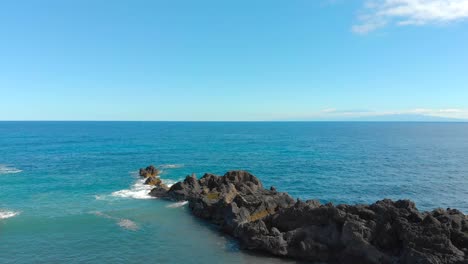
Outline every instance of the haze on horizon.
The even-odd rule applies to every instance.
[[[376,120],[432,117],[442,120],[468,120],[468,0],[391,0],[245,1],[148,1],[62,1],[56,0],[30,1],[5,1],[0,11],[0,120],[181,120],[188,121],[247,120]]]

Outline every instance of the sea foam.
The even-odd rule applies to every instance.
[[[22,172],[22,170],[3,164],[0,164],[0,174],[13,174]]]
[[[111,196],[116,197],[122,198],[143,199],[155,199],[155,197],[150,196],[149,193],[154,187],[154,186],[144,184],[145,180],[146,179],[138,179],[129,189],[125,189],[117,191],[111,193]],[[170,188],[175,182],[176,181],[164,179],[161,181]],[[105,200],[104,196],[99,195],[95,195],[96,200]]]
[[[144,199],[152,199],[155,197],[150,196],[149,193],[153,187],[154,186],[144,184],[145,180],[146,179],[139,179],[129,188],[131,189],[125,189],[113,192],[111,196],[123,198]]]
[[[133,221],[129,219],[123,218],[114,217],[107,214],[103,213],[99,211],[94,211],[96,212],[90,212],[98,216],[103,217],[109,219],[115,220],[117,224],[118,225],[123,228],[128,230],[135,231],[139,229],[139,226]]]
[[[164,165],[160,165],[157,167],[164,169],[170,169],[181,168],[185,166],[182,164],[162,164]]]
[[[144,199],[154,199],[156,198],[149,195],[150,191],[155,187],[150,185],[145,184],[145,179],[138,178],[134,183],[129,189],[125,189],[113,192],[109,195],[95,195],[95,200],[109,200],[110,197],[119,198]],[[170,187],[176,183],[176,181],[169,179],[161,179],[163,184]],[[175,168],[182,167],[182,164],[167,164],[165,165],[161,165],[158,167],[165,168]],[[138,171],[131,171],[130,174],[135,177],[139,177],[138,175]]]
[[[118,221],[118,225],[123,228],[126,229],[134,231],[139,229],[138,225],[134,222],[128,219],[121,219]]]
[[[0,219],[4,219],[13,217],[18,215],[19,213],[20,212],[10,211],[4,210],[0,210]]]

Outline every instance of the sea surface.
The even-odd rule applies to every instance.
[[[159,166],[163,169],[162,179],[169,185],[192,173],[202,176],[205,171],[221,175],[229,170],[246,169],[260,178],[267,187],[271,185],[300,199],[318,199],[323,202],[344,203],[371,203],[384,198],[415,200],[419,209],[430,210],[439,207],[449,207],[468,212],[468,123],[281,122],[22,122],[0,122],[0,263],[277,263],[294,262],[246,253],[239,249],[235,241],[217,232],[215,228],[190,216],[187,205],[152,199],[147,195],[149,188],[143,185],[136,173],[139,168],[151,164]]]

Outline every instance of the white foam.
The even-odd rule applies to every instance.
[[[135,231],[139,229],[139,226],[133,221],[129,219],[114,217],[106,214],[99,211],[93,211],[95,212],[90,212],[98,216],[103,217],[109,219],[116,220],[117,224],[118,225],[123,228],[129,230]]]
[[[184,167],[184,165],[182,164],[165,164],[158,166],[163,169],[172,169]]]
[[[157,197],[153,197],[149,195],[150,191],[155,187],[151,185],[144,184],[145,180],[146,179],[139,179],[129,188],[131,189],[125,189],[113,192],[111,194],[112,197],[126,198],[139,199],[154,199]],[[162,179],[162,183],[170,187],[176,183],[176,181],[169,179]],[[101,195],[95,195],[96,200],[106,200],[106,197]]]
[[[22,170],[3,164],[0,164],[0,174],[13,174],[22,172]]]
[[[0,219],[4,219],[13,217],[18,215],[19,213],[20,212],[10,211],[6,211],[0,210]]]
[[[107,200],[105,195],[96,195],[94,196],[96,200]]]
[[[89,213],[95,214],[95,215],[104,217],[109,218],[109,216],[99,211],[93,211]]]
[[[133,184],[130,189],[125,189],[113,192],[111,196],[123,198],[144,199],[154,199],[155,197],[150,196],[149,193],[153,187],[154,186],[144,184],[145,180],[146,179],[142,179],[135,181],[137,182]],[[98,196],[95,198],[99,200]]]
[[[128,219],[121,219],[118,221],[118,225],[123,228],[134,231],[139,229],[138,225],[134,222]]]
[[[182,201],[180,202],[172,203],[172,204],[165,206],[168,208],[177,208],[182,207],[188,203],[188,201]]]

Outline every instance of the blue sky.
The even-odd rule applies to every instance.
[[[28,1],[2,1],[0,12],[0,120],[332,120],[379,115],[404,114],[419,114],[461,118],[468,117],[468,0],[322,0],[281,1],[275,0],[227,0],[115,1],[86,0]]]

